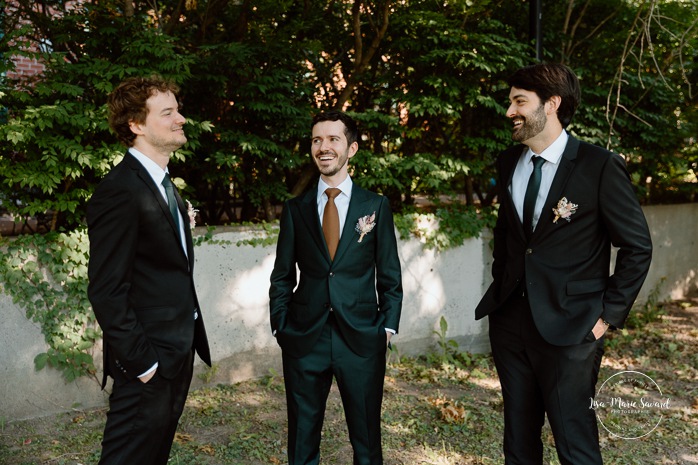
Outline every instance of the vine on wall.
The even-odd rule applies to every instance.
[[[39,324],[48,348],[33,359],[37,371],[48,366],[59,370],[67,383],[85,375],[99,383],[93,357],[97,344],[101,339],[101,333],[87,296],[88,277],[89,241],[86,230],[82,228],[68,233],[53,232],[43,235],[25,235],[10,239],[0,237],[0,291],[12,297],[13,302],[25,310],[27,318]],[[477,237],[482,229],[493,226],[495,215],[492,211],[478,212],[471,208],[443,207],[430,214],[408,213],[394,216],[396,227],[403,239],[413,235],[423,241],[424,247],[443,250],[459,246],[468,238]],[[273,246],[278,235],[278,223],[264,223],[251,239],[239,240],[236,245]],[[195,245],[230,243],[214,239],[215,228],[209,227],[205,233],[194,238]]]
[[[14,303],[25,309],[27,318],[39,324],[49,349],[33,358],[36,370],[49,366],[59,370],[67,383],[85,375],[97,380],[93,356],[96,343],[101,339],[101,332],[97,324],[87,296],[87,269],[89,246],[86,231],[82,229],[67,233],[52,232],[45,235],[28,235],[0,241],[0,289],[12,298]]]

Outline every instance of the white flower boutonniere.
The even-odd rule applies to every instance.
[[[190,229],[194,229],[196,225],[196,220],[195,222],[196,214],[197,214],[199,210],[194,208],[193,207],[189,200],[186,200],[188,217],[189,217]]]
[[[369,215],[359,218],[358,222],[355,228],[356,232],[360,234],[358,241],[360,243],[366,234],[372,231],[375,226],[375,210],[373,214]]]
[[[558,203],[556,208],[553,208],[553,212],[555,216],[553,223],[557,223],[560,218],[564,219],[568,222],[570,222],[570,217],[577,211],[578,205],[568,201],[567,197],[563,197]]]

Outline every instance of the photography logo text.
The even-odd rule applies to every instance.
[[[590,399],[589,408],[594,410],[600,423],[611,435],[626,439],[636,439],[646,436],[655,430],[670,407],[671,399],[663,395],[659,386],[649,375],[636,371],[622,371],[611,376],[601,385],[594,399]]]

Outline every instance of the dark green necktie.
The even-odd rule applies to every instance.
[[[180,215],[178,209],[177,202],[174,193],[174,187],[170,179],[169,174],[166,173],[162,181],[162,184],[165,188],[166,195],[169,208],[172,216],[174,220],[178,237],[179,237],[180,233]]]
[[[531,160],[534,166],[533,171],[529,179],[524,199],[523,210],[523,226],[527,237],[529,237],[533,231],[533,215],[542,177],[542,166],[545,161],[541,156],[533,156]]]

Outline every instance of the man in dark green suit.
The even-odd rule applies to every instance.
[[[402,301],[401,273],[393,220],[387,199],[354,185],[348,173],[348,161],[358,150],[358,129],[355,121],[343,112],[332,111],[316,115],[312,123],[311,156],[321,174],[317,185],[304,194],[286,202],[282,213],[275,265],[271,276],[270,299],[270,317],[272,330],[282,350],[288,417],[288,465],[318,464],[321,433],[327,397],[334,377],[341,395],[354,454],[353,465],[378,465],[383,463],[380,424],[386,349],[392,335],[398,330]]]

